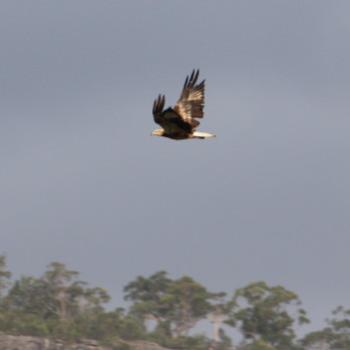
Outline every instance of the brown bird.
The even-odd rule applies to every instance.
[[[164,110],[165,100],[165,95],[159,95],[153,105],[153,111],[154,121],[162,127],[153,131],[151,135],[167,137],[176,140],[191,139],[203,139],[215,137],[215,135],[211,133],[196,131],[196,127],[201,123],[196,118],[203,118],[205,84],[205,80],[204,80],[197,84],[199,74],[199,70],[193,70],[191,75],[187,76],[179,99],[174,107],[170,107]]]

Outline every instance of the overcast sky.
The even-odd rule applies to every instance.
[[[350,167],[349,163],[350,45],[349,1],[259,0],[254,1],[74,0],[2,0],[0,6],[0,224],[1,252],[6,254],[10,270],[18,277],[22,274],[40,275],[50,261],[60,261],[81,272],[83,279],[109,290],[116,305],[122,305],[122,287],[138,275],[148,275],[165,268],[174,278],[187,273],[214,291],[232,292],[252,281],[263,280],[272,285],[279,284],[298,293],[313,322],[307,330],[323,327],[323,321],[339,303],[350,308],[349,247]],[[199,130],[217,133],[215,140],[175,141],[149,136],[155,127],[150,110],[157,93],[166,93],[168,105],[177,101],[185,76],[197,67],[207,82],[205,116]]]

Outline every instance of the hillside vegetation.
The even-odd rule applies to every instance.
[[[222,292],[211,292],[203,285],[189,276],[173,279],[163,270],[146,277],[140,276],[128,283],[124,288],[124,297],[130,307],[111,310],[106,307],[111,298],[106,290],[97,286],[92,286],[79,278],[79,272],[71,270],[59,262],[51,262],[40,277],[22,276],[16,280],[11,280],[11,273],[8,269],[5,256],[0,256],[0,332],[9,335],[20,335],[58,339],[67,343],[79,342],[84,339],[92,339],[103,345],[116,349],[129,349],[131,341],[140,341],[153,342],[167,348],[200,350],[204,349],[277,350],[324,349],[350,349],[350,310],[340,306],[335,309],[324,329],[308,334],[302,339],[298,339],[294,328],[310,322],[297,294],[281,286],[271,286],[262,281],[254,282],[236,290],[232,295]],[[196,325],[203,320],[211,321],[213,328],[213,337],[196,333]],[[242,336],[238,339],[232,339],[226,334],[231,327]]]

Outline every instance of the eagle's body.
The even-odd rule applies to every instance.
[[[201,83],[197,84],[196,85],[199,74],[199,70],[193,70],[191,76],[187,76],[181,95],[175,106],[172,108],[170,107],[164,110],[165,100],[165,96],[160,94],[154,102],[153,111],[154,121],[161,126],[161,129],[157,129],[152,132],[152,135],[167,137],[176,140],[191,139],[195,138],[202,139],[213,137],[216,135],[208,133],[196,131],[196,127],[201,123],[195,118],[203,118],[204,97],[205,83],[204,79]]]

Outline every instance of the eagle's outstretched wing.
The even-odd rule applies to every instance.
[[[193,70],[190,76],[187,76],[185,81],[181,95],[174,108],[175,112],[181,116],[183,120],[189,123],[194,127],[199,126],[199,122],[193,118],[203,118],[203,112],[205,95],[205,79],[198,84],[196,84],[198,79],[199,74],[199,70]]]
[[[164,110],[165,100],[165,96],[160,94],[154,102],[153,107],[153,113],[154,121],[162,127],[167,134],[178,133],[189,133],[192,131],[193,127],[192,123],[183,119],[182,117],[171,108]]]

